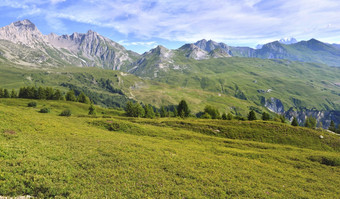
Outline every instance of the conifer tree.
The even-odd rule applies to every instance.
[[[293,117],[293,119],[291,123],[292,126],[298,126],[299,125],[296,117]]]
[[[335,132],[336,130],[335,124],[333,120],[332,119],[329,127],[328,130]]]
[[[252,110],[251,110],[248,115],[248,120],[251,121],[253,120],[257,120],[255,112]]]
[[[92,115],[96,115],[96,111],[95,108],[91,102],[91,104],[89,108],[89,113],[87,114]]]
[[[186,117],[188,117],[190,113],[190,111],[188,106],[185,100],[181,100],[177,108],[178,115],[183,118]]]
[[[227,120],[227,116],[226,113],[223,113],[222,115],[222,119],[225,120]]]
[[[155,113],[152,106],[150,105],[146,105],[144,106],[145,114],[145,118],[152,118],[150,119],[155,118]]]
[[[75,94],[73,90],[69,90],[66,94],[66,100],[69,101],[76,101],[76,99]]]
[[[17,98],[17,94],[14,89],[12,89],[11,94],[11,98]]]
[[[265,120],[270,120],[270,115],[268,113],[264,112],[262,114],[262,120],[267,121]]]
[[[8,90],[6,89],[4,89],[4,98],[10,98],[10,94]]]
[[[63,96],[62,95],[61,91],[58,89],[56,89],[54,93],[53,98],[55,100],[61,100]]]
[[[161,106],[160,113],[160,117],[167,117],[168,113],[164,106]]]

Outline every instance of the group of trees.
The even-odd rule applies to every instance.
[[[339,124],[337,129],[333,120],[332,119],[329,127],[328,130],[335,132],[340,134],[340,124]]]
[[[132,101],[127,102],[125,109],[126,113],[127,116],[132,117],[143,117],[147,118],[164,117],[175,117],[179,116],[183,118],[185,117],[189,117],[190,113],[189,107],[188,106],[185,100],[182,100],[179,104],[178,106],[164,107],[163,105],[159,110],[154,107],[150,105],[144,105],[139,103],[135,103],[131,102]]]
[[[317,123],[317,119],[311,116],[310,116],[305,119],[305,123],[302,125],[305,127],[315,129],[316,127],[321,128],[323,128],[323,126],[322,122]],[[340,133],[340,124],[339,124],[337,129],[333,120],[331,120],[330,125],[328,129],[329,130],[335,132]],[[299,125],[298,121],[296,117],[293,117],[293,119],[291,123],[292,126],[299,126]]]
[[[54,100],[60,100],[75,101],[88,104],[90,103],[90,99],[82,92],[77,96],[76,96],[74,91],[73,90],[69,90],[65,95],[58,89],[54,89],[50,87],[22,87],[19,89],[19,93],[17,93],[14,89],[10,92],[6,89],[4,89],[0,88],[0,98],[18,98],[33,99]]]
[[[0,98],[16,98],[17,96],[17,94],[13,88],[11,92],[10,93],[8,89],[4,89],[0,88]]]

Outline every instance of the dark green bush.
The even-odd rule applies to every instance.
[[[28,107],[36,107],[37,105],[37,103],[35,102],[29,102],[28,105]]]
[[[39,112],[42,113],[50,113],[50,109],[48,108],[42,108],[42,110],[41,108]]]
[[[60,113],[60,116],[67,116],[67,117],[71,116],[71,110],[67,109],[65,110]]]

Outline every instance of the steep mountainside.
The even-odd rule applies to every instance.
[[[23,20],[11,24],[0,29],[0,48],[1,56],[6,59],[15,63],[36,67],[41,66],[63,66],[67,65],[84,66],[94,66],[109,69],[118,70],[123,68],[132,63],[137,58],[138,54],[127,50],[122,46],[92,31],[88,31],[86,34],[74,33],[71,35],[65,35],[59,36],[55,34],[43,35],[31,21],[27,20]]]

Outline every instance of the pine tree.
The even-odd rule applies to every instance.
[[[160,113],[160,117],[167,117],[168,113],[164,106],[161,106]]]
[[[315,128],[316,126],[317,121],[316,120],[314,117],[307,117],[305,121],[305,127],[310,128]]]
[[[150,105],[146,105],[144,106],[145,114],[145,118],[151,118],[151,119],[155,118],[155,113],[152,106]]]
[[[180,117],[185,118],[183,117],[188,117],[190,113],[189,107],[188,106],[185,100],[181,100],[177,108],[178,114]]]
[[[333,120],[332,119],[329,127],[328,130],[335,132],[336,130],[335,124]]]
[[[248,120],[251,121],[253,120],[257,120],[255,112],[252,110],[251,110],[248,115]]]
[[[299,125],[296,117],[294,117],[291,123],[292,126],[298,126]]]
[[[41,87],[39,87],[37,91],[37,95],[36,98],[39,99],[47,99],[45,89]]]
[[[135,116],[133,117],[144,117],[145,113],[144,108],[138,103],[137,102],[134,106],[135,112]]]
[[[89,113],[87,114],[92,115],[96,115],[96,111],[95,108],[91,102],[91,104],[89,108]]]
[[[130,101],[128,101],[125,108],[126,115],[129,117],[134,117],[134,104]]]
[[[63,96],[62,95],[61,91],[58,89],[56,89],[54,93],[53,98],[55,100],[61,100]]]
[[[264,112],[262,114],[262,120],[267,121],[265,120],[270,120],[270,115],[268,113]]]
[[[17,94],[14,89],[12,89],[11,94],[11,98],[17,98]]]
[[[69,90],[66,94],[66,100],[69,101],[76,101],[76,99],[75,94],[73,90]]]
[[[82,103],[89,104],[90,102],[89,98],[83,93],[85,92],[81,92],[78,97],[77,100],[77,101]]]
[[[10,98],[10,94],[8,90],[6,89],[4,89],[4,98]]]

